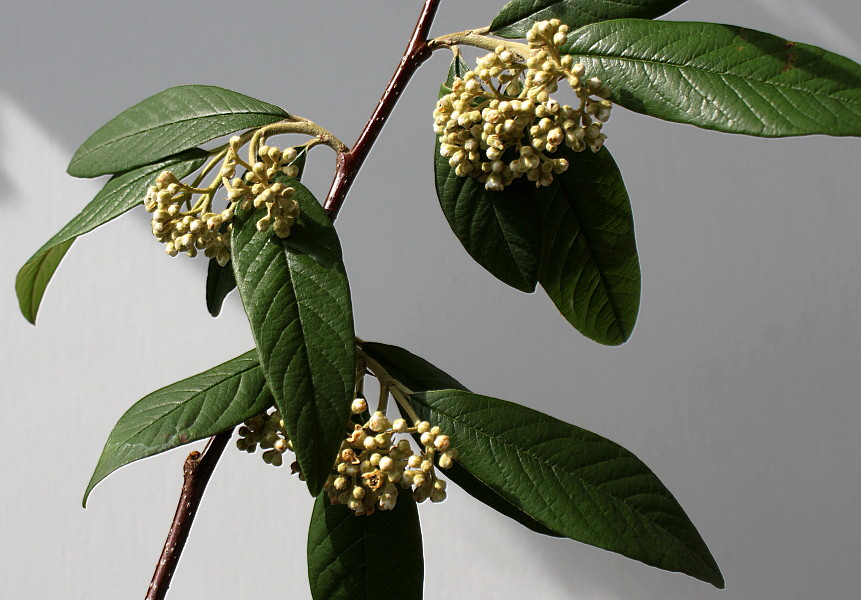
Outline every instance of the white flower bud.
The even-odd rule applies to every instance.
[[[363,398],[357,398],[352,401],[351,407],[351,412],[354,414],[360,414],[364,412],[368,409],[367,401]]]
[[[395,420],[392,424],[393,430],[398,433],[403,433],[408,429],[408,425],[405,419],[400,418]]]

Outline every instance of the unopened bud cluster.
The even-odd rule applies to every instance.
[[[172,257],[183,251],[192,258],[202,249],[206,257],[216,259],[222,267],[230,261],[230,238],[236,205],[241,203],[243,209],[266,207],[268,213],[257,222],[257,229],[263,231],[271,228],[281,238],[286,238],[299,213],[299,206],[294,197],[295,189],[273,179],[279,172],[294,178],[299,169],[291,163],[298,157],[295,148],[281,149],[264,145],[257,150],[258,162],[250,165],[239,160],[237,152],[242,140],[234,136],[214,186],[203,190],[183,184],[169,171],[162,172],[148,191],[144,204],[147,210],[152,213],[152,232],[159,241],[166,244],[165,250]],[[219,213],[212,210],[212,196],[222,186],[227,192],[227,207]],[[235,176],[238,163],[247,167],[244,178]],[[193,206],[190,200],[198,193],[203,197]]]
[[[165,249],[169,255],[175,256],[180,252],[184,252],[191,257],[197,256],[199,250],[203,250],[207,258],[215,258],[221,266],[226,265],[230,258],[230,234],[233,211],[227,210],[219,213],[203,210],[183,212],[182,205],[190,199],[191,195],[185,186],[168,170],[158,176],[154,185],[149,188],[144,204],[148,212],[154,213],[151,222],[153,235],[161,242],[166,244]]]
[[[440,468],[449,468],[457,457],[457,450],[452,447],[449,437],[425,420],[410,427],[403,418],[390,422],[383,412],[376,411],[364,425],[357,425],[341,446],[333,474],[328,479],[324,488],[333,504],[343,504],[358,515],[369,515],[378,510],[390,510],[395,507],[399,493],[410,490],[416,502],[442,502],[446,497],[446,482],[436,476],[434,461],[437,457]],[[422,450],[414,452],[408,439],[394,440],[396,434],[419,434]],[[368,409],[364,399],[357,399],[353,405],[353,414],[360,414]]]
[[[612,103],[606,99],[609,93],[598,78],[585,79],[585,67],[574,63],[571,55],[560,56],[559,48],[566,40],[568,27],[556,19],[536,23],[526,36],[531,52],[525,63],[503,45],[478,60],[476,69],[454,79],[451,92],[438,101],[434,114],[434,130],[439,135],[440,153],[459,176],[471,176],[484,183],[487,190],[500,191],[516,179],[525,176],[538,187],[551,185],[554,175],[564,172],[569,166],[565,158],[552,159],[552,154],[563,144],[577,152],[590,148],[595,153],[604,145],[603,124],[609,119]],[[581,101],[578,108],[561,104],[550,96],[558,90],[558,81],[565,79]]]

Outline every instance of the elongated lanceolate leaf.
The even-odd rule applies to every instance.
[[[423,589],[423,558],[422,539],[418,511],[411,494],[401,491],[394,509],[390,511],[376,511],[370,516],[359,516],[342,505],[332,506],[325,494],[318,496],[313,511],[309,529],[307,557],[311,592],[313,600],[421,600]]]
[[[132,406],[119,420],[111,432],[85,493],[83,501],[84,507],[91,490],[113,471],[130,463],[227,430],[264,411],[274,403],[267,387],[255,351],[251,351],[209,370],[151,393]]]
[[[126,110],[103,126],[87,139],[75,153],[68,168],[68,174],[78,177],[93,177],[106,174],[117,173],[160,160],[165,157],[196,146],[202,143],[233,132],[273,123],[289,117],[287,112],[278,107],[236,92],[213,86],[185,85],[167,89]]]
[[[650,19],[658,17],[683,4],[685,0],[513,0],[506,4],[491,24],[491,33],[501,37],[514,38],[523,38],[535,22],[557,18],[572,29],[597,22],[622,18],[643,18]]]
[[[235,220],[232,237],[233,267],[243,305],[248,317],[266,379],[285,422],[307,485],[313,495],[319,493],[334,463],[338,449],[346,434],[354,383],[355,347],[349,288],[337,235],[328,217],[309,191],[296,180],[287,180],[295,189],[301,212],[288,238],[281,240],[270,231],[257,232],[256,221],[266,214],[264,209],[239,212]]]
[[[206,285],[206,299],[207,309],[214,318],[220,314],[225,298],[237,287],[232,265],[228,264],[222,267],[215,259],[211,259],[209,264]],[[297,180],[301,179],[307,157],[307,149],[303,147],[296,158],[289,164],[296,166],[299,170],[296,176]]]
[[[33,255],[21,269],[16,278],[16,290],[21,311],[27,320],[34,323],[45,290],[60,262],[76,238],[97,228],[142,203],[147,190],[161,171],[170,170],[178,177],[182,177],[196,170],[208,156],[204,151],[195,149],[175,156],[156,164],[147,166],[113,177],[86,207]]]
[[[487,191],[479,179],[458,176],[445,157],[440,155],[440,140],[436,137],[434,166],[436,189],[441,207],[452,230],[473,259],[501,281],[521,291],[533,292],[537,281],[541,250],[540,217],[536,205],[529,198],[528,183],[517,182],[500,192]],[[461,59],[455,58],[450,68],[446,84],[450,87],[455,77],[469,70]],[[447,92],[444,86],[441,95]]]
[[[445,389],[469,390],[456,380],[427,361],[400,347],[371,342],[362,342],[360,346],[367,356],[379,364],[395,379],[414,392]],[[502,514],[517,521],[535,532],[552,536],[560,536],[556,532],[537,521],[468,471],[456,461],[452,467],[444,471],[445,477],[455,483],[472,496]]]
[[[611,92],[613,101],[631,110],[659,118],[726,132],[766,137],[778,137],[817,134],[840,136],[861,136],[861,65],[841,56],[813,46],[788,41],[769,34],[733,26],[710,23],[649,21],[630,19],[589,25],[572,34],[561,51],[571,55],[585,66],[587,75],[600,77]]]
[[[543,214],[543,238],[544,250],[539,281],[563,316],[584,335],[602,344],[619,345],[630,337],[637,318],[640,296],[640,272],[630,202],[619,170],[606,148],[594,154],[590,152],[575,153],[566,148],[560,148],[556,154],[569,160],[569,169],[557,177],[549,193],[535,195]]]
[[[466,469],[538,521],[572,539],[615,552],[665,570],[681,572],[723,588],[724,582],[718,567],[701,537],[676,500],[652,471],[631,453],[609,440],[531,409],[513,403],[456,390],[416,393],[411,397],[421,416],[439,425],[459,451],[459,461]]]

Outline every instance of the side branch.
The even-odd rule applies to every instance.
[[[350,152],[339,153],[336,173],[324,206],[331,219],[335,219],[358,172],[391,113],[401,93],[420,65],[430,58],[432,51],[427,40],[433,20],[441,0],[426,0],[401,61],[364,129]]]
[[[212,437],[203,453],[195,451],[189,454],[184,464],[184,480],[180,499],[162,552],[146,595],[145,600],[163,600],[166,595],[206,486],[215,467],[233,433],[232,429]]]

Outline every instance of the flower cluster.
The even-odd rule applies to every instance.
[[[552,158],[552,154],[563,144],[577,152],[590,148],[595,153],[604,145],[603,123],[609,118],[612,104],[606,98],[609,93],[598,78],[585,79],[585,68],[580,64],[574,64],[571,55],[560,56],[559,48],[566,40],[568,27],[556,19],[536,23],[527,34],[530,52],[524,63],[516,53],[502,45],[477,61],[477,68],[454,80],[451,92],[438,101],[434,114],[434,130],[439,135],[440,153],[459,176],[471,176],[482,182],[489,191],[500,191],[516,179],[525,176],[538,187],[551,185],[554,175],[564,172],[569,166],[565,158]],[[558,90],[558,82],[563,79],[567,81],[581,102],[578,108],[562,105],[550,96]]]
[[[245,422],[238,432],[240,437],[237,441],[237,449],[250,453],[256,452],[258,446],[265,450],[262,455],[263,461],[279,468],[283,463],[283,455],[288,449],[292,451],[292,444],[286,434],[285,424],[277,410],[272,413],[263,413],[252,418]],[[294,472],[298,470],[295,466]]]
[[[152,232],[159,241],[166,244],[165,250],[172,257],[183,251],[192,258],[202,249],[206,257],[216,259],[222,267],[230,261],[230,238],[236,205],[241,204],[244,209],[266,207],[268,213],[257,222],[257,229],[263,231],[271,227],[275,234],[286,239],[299,213],[299,206],[294,197],[295,189],[273,179],[280,173],[292,178],[298,174],[298,168],[291,164],[299,153],[293,148],[281,149],[264,145],[257,149],[258,162],[247,164],[238,157],[237,151],[241,144],[240,137],[233,137],[230,143],[220,170],[211,187],[200,189],[183,183],[169,171],[162,172],[148,191],[144,204],[148,212],[152,213]],[[220,212],[213,211],[213,196],[222,186],[227,190],[226,208]],[[244,177],[235,177],[237,165],[247,168]],[[200,199],[193,204],[194,195],[199,195]]]
[[[410,489],[416,502],[428,500],[441,503],[446,497],[446,482],[437,477],[434,464],[435,458],[441,468],[450,468],[458,455],[448,436],[426,421],[420,421],[410,427],[404,419],[389,420],[383,412],[377,411],[363,425],[354,424],[339,451],[333,470],[324,487],[332,504],[343,504],[358,515],[369,515],[378,510],[390,510],[394,508],[400,491]],[[238,449],[254,453],[258,446],[267,450],[263,454],[264,461],[279,467],[283,462],[282,454],[292,447],[279,413],[259,415],[246,422],[239,432]],[[394,439],[397,434],[418,434],[422,449],[415,453],[408,438]],[[352,411],[354,415],[365,414],[368,408],[365,399],[359,398],[353,402]],[[293,471],[298,472],[298,466],[293,462]]]
[[[186,252],[188,256],[195,257],[201,249],[208,258],[215,258],[221,266],[226,265],[230,258],[230,234],[233,211],[227,210],[220,213],[214,213],[204,209],[182,212],[182,205],[190,199],[191,195],[188,189],[168,170],[158,176],[154,185],[149,188],[144,204],[148,212],[153,213],[151,224],[153,234],[161,242],[166,244],[165,248],[168,255],[175,256],[180,252]]]

